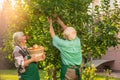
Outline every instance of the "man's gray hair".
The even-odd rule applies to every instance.
[[[24,34],[23,32],[15,32],[13,35],[13,39],[14,45],[18,44],[17,45],[19,44],[21,39]]]

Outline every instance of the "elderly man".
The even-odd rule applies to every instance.
[[[12,56],[13,54],[13,58],[15,62],[15,66],[17,67],[18,72],[19,80],[40,80],[38,69],[36,62],[38,62],[40,60],[44,60],[45,58],[45,54],[41,55],[42,56],[37,56],[31,57],[28,50],[27,49],[25,45],[26,43],[26,37],[23,32],[16,32],[15,34],[14,32],[13,39],[14,43],[15,47],[14,45],[14,50]]]
[[[61,26],[64,30],[63,32],[64,38],[65,39],[60,39],[59,37],[55,35],[54,29],[52,25],[52,20],[53,19],[49,18],[48,19],[50,26],[50,32],[51,36],[53,39],[53,44],[60,52],[62,65],[61,68],[61,72],[60,76],[61,80],[81,80],[79,68],[82,62],[81,46],[80,40],[77,36],[77,34],[76,30],[72,27],[67,27],[59,17],[57,17],[57,21]]]

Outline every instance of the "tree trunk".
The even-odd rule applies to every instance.
[[[55,67],[53,67],[52,70],[52,77],[53,79],[51,80],[57,80],[57,72]]]
[[[51,72],[51,71],[52,70],[48,69],[47,73],[49,77],[48,78],[47,80],[50,80]]]

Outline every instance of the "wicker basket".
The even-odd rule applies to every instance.
[[[28,48],[28,49],[31,55],[32,54],[39,54],[44,52],[44,47],[42,46],[35,45],[32,47]]]
[[[44,50],[40,49],[36,49],[32,50],[34,49],[29,49],[30,54],[39,54],[44,52]]]
[[[28,49],[30,53],[31,57],[39,57],[41,58],[37,61],[41,61],[42,57],[44,59],[42,56],[44,55],[42,54],[46,54],[45,53],[43,48],[39,48],[35,49]]]

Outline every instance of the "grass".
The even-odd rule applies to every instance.
[[[108,77],[108,79],[105,79],[107,78],[103,75],[96,75],[98,76],[94,79],[97,80],[120,80],[120,78],[118,78]]]
[[[17,73],[17,71],[15,70],[0,70],[0,80],[18,80]],[[45,71],[41,71],[40,69],[39,73],[40,73],[41,80],[47,80],[43,77],[45,76]],[[105,77],[106,76],[98,75],[97,76],[95,79],[96,80],[106,80]],[[120,80],[120,77],[119,79],[115,78],[110,78],[107,80]]]
[[[0,70],[0,80],[18,80],[17,71],[15,70]],[[45,77],[45,71],[41,71],[40,69],[39,73],[40,73],[41,80],[45,80],[44,75]]]

